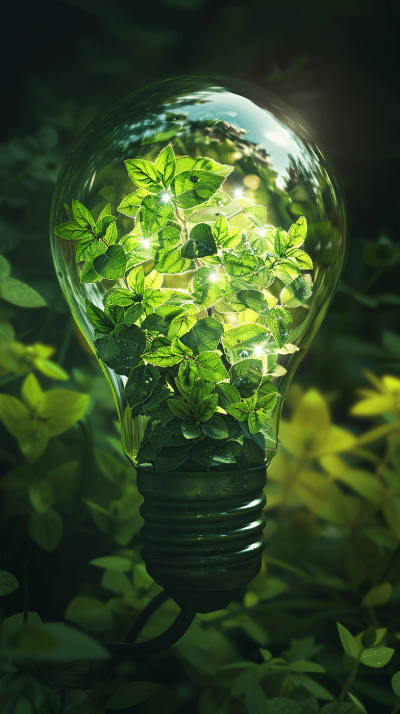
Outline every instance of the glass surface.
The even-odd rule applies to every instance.
[[[299,116],[270,94],[249,84],[222,77],[187,77],[162,81],[126,96],[92,122],[67,158],[57,182],[51,213],[51,243],[57,275],[73,315],[96,352],[109,358],[99,361],[114,392],[122,428],[123,449],[134,463],[151,411],[141,414],[127,402],[125,388],[133,362],[126,368],[111,359],[94,331],[85,309],[85,299],[104,311],[103,297],[111,288],[129,289],[125,278],[107,278],[93,272],[93,256],[103,255],[108,246],[101,241],[76,254],[79,243],[56,234],[54,229],[73,218],[70,208],[73,200],[78,201],[97,219],[105,207],[117,220],[114,246],[122,245],[129,271],[142,264],[146,277],[157,265],[163,281],[154,283],[159,294],[165,289],[189,291],[186,303],[197,321],[214,315],[211,325],[222,324],[223,337],[213,349],[219,351],[226,374],[214,378],[235,386],[252,417],[252,432],[258,422],[263,429],[253,434],[237,412],[226,410],[229,400],[213,385],[211,395],[218,393],[218,409],[212,417],[234,422],[238,428],[237,443],[244,438],[246,447],[236,459],[237,446],[217,432],[208,431],[199,420],[194,431],[185,426],[190,446],[211,454],[201,463],[189,456],[182,464],[172,458],[166,470],[201,470],[253,468],[265,458],[268,462],[276,451],[278,426],[283,400],[293,374],[332,301],[343,267],[346,251],[346,214],[343,195],[334,169],[323,149]],[[176,168],[172,183],[150,193],[155,213],[164,205],[172,206],[174,213],[156,234],[146,226],[142,207],[134,219],[132,208],[121,212],[121,202],[145,184],[134,183],[127,170],[130,161],[142,159],[155,165],[163,148],[170,147],[175,161],[184,156],[212,159],[212,163],[175,163],[187,171],[186,184]],[[168,243],[161,240],[168,225],[182,230],[175,248],[180,254],[179,272],[163,273],[162,251]],[[267,380],[279,390],[272,410],[252,403],[251,397]],[[187,394],[172,384],[175,364],[166,382],[172,399],[185,401]],[[224,243],[216,228],[225,229],[220,216],[225,215],[232,240]],[[133,323],[141,329],[144,319],[160,310],[148,307]],[[147,331],[147,354],[158,334],[168,340],[166,329],[162,333]],[[174,433],[175,453],[186,449],[182,433]],[[231,329],[247,325],[248,333],[233,332],[241,338],[229,341]],[[188,180],[205,189],[193,200]],[[284,339],[279,336],[279,319],[289,330]],[[181,344],[195,344],[179,331]],[[213,281],[217,287],[211,305],[209,296]],[[307,225],[305,241],[295,237]],[[160,169],[154,180],[161,183]]]

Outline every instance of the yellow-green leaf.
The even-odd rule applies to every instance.
[[[53,379],[58,380],[66,381],[70,378],[68,374],[61,366],[56,363],[46,359],[37,358],[33,360],[34,366],[42,373],[46,376]]]
[[[314,513],[321,518],[338,525],[348,525],[348,518],[347,511],[343,503],[343,496],[339,488],[335,483],[319,472],[309,471],[304,470],[300,474],[293,488],[294,492],[307,507]]]
[[[17,435],[19,446],[26,459],[31,463],[36,462],[46,449],[50,434],[48,426],[43,422],[31,419],[26,419],[19,424]]]
[[[43,396],[43,391],[37,379],[33,373],[29,373],[22,383],[21,392],[21,396],[24,401],[30,409],[34,411],[41,400]]]
[[[28,487],[28,492],[29,500],[37,512],[41,514],[45,513],[52,505],[54,501],[54,494],[50,483],[42,479],[38,479]]]
[[[332,425],[329,430],[325,432],[319,431],[317,432],[309,454],[310,457],[317,458],[326,454],[347,451],[356,445],[356,437],[348,431]]]
[[[57,648],[60,643],[57,637],[48,631],[41,625],[35,625],[27,623],[27,624],[21,626],[14,634],[14,641],[13,654],[26,655],[34,656],[35,654],[45,652]]]
[[[352,469],[348,469],[348,471],[339,475],[336,478],[345,483],[355,491],[371,501],[376,503],[380,501],[384,495],[385,489],[380,481],[369,473],[361,470]]]
[[[126,558],[118,556],[105,556],[90,561],[90,564],[94,566],[111,570],[124,572],[132,570],[132,561]]]
[[[387,499],[381,506],[385,519],[392,532],[400,539],[400,498],[392,498]]]
[[[373,396],[362,400],[353,406],[349,413],[355,416],[375,416],[394,409],[394,401],[392,396],[379,394],[372,392]]]
[[[22,421],[29,419],[30,413],[26,406],[18,399],[12,396],[4,394],[0,394],[0,418],[4,425],[13,436],[17,436],[20,425]]]
[[[7,595],[17,589],[19,586],[17,579],[10,573],[6,571],[0,570],[0,596]]]
[[[37,412],[40,418],[47,419],[59,416],[69,416],[76,413],[80,415],[74,420],[76,421],[82,416],[87,406],[89,395],[74,391],[63,389],[55,389],[44,393],[43,397],[38,406]]]
[[[114,621],[112,613],[108,607],[100,600],[90,596],[83,595],[74,598],[69,604],[65,613],[65,619],[74,623],[83,629],[94,634],[110,632],[113,627]]]
[[[362,605],[366,607],[370,606],[381,605],[387,603],[390,599],[392,595],[393,591],[393,587],[390,582],[386,582],[381,584],[374,587],[367,592],[362,601]]]

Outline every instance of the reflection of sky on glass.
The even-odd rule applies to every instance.
[[[197,97],[211,103],[211,106],[206,104],[179,104],[179,112],[187,112],[191,121],[204,121],[208,119],[221,119],[231,123],[235,128],[247,130],[245,139],[253,143],[261,145],[270,155],[274,170],[280,174],[286,176],[288,153],[292,154],[295,158],[299,158],[303,153],[300,148],[300,143],[296,136],[266,110],[259,107],[250,100],[237,94],[226,92],[198,92]],[[173,110],[173,104],[168,109]]]

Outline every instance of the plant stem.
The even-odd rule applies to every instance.
[[[396,713],[400,711],[400,701],[394,708],[391,713],[392,714],[398,714]]]
[[[0,380],[0,388],[4,385],[22,377],[23,377],[28,374],[30,370],[27,370],[27,371],[19,373],[14,374],[7,376]]]
[[[339,697],[331,711],[330,714],[335,714],[338,712],[340,705],[349,691],[357,673],[360,662],[361,655],[364,650],[362,648],[359,653],[356,661],[353,667]]]

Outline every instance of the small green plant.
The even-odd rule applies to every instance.
[[[271,379],[286,372],[278,362],[278,354],[290,354],[298,349],[289,343],[294,310],[312,294],[312,259],[301,249],[307,234],[306,218],[302,216],[287,231],[267,224],[267,209],[247,199],[234,201],[221,187],[234,168],[205,157],[176,156],[171,145],[165,146],[154,163],[143,159],[126,160],[127,172],[138,189],[124,198],[117,211],[135,220],[133,231],[118,239],[117,222],[109,203],[95,220],[89,210],[76,200],[66,209],[69,219],[54,230],[60,238],[77,241],[76,252],[81,282],[124,281],[104,291],[102,308],[87,300],[86,311],[94,330],[94,344],[99,358],[110,368],[127,378],[124,393],[133,417],[148,417],[141,444],[133,456],[138,464],[151,463],[160,471],[179,469],[210,469],[231,464],[241,469],[260,464],[275,450],[277,437],[271,419],[279,394]],[[164,277],[179,276],[178,286],[186,281],[185,289],[166,288]],[[240,216],[233,226],[229,221]]]

